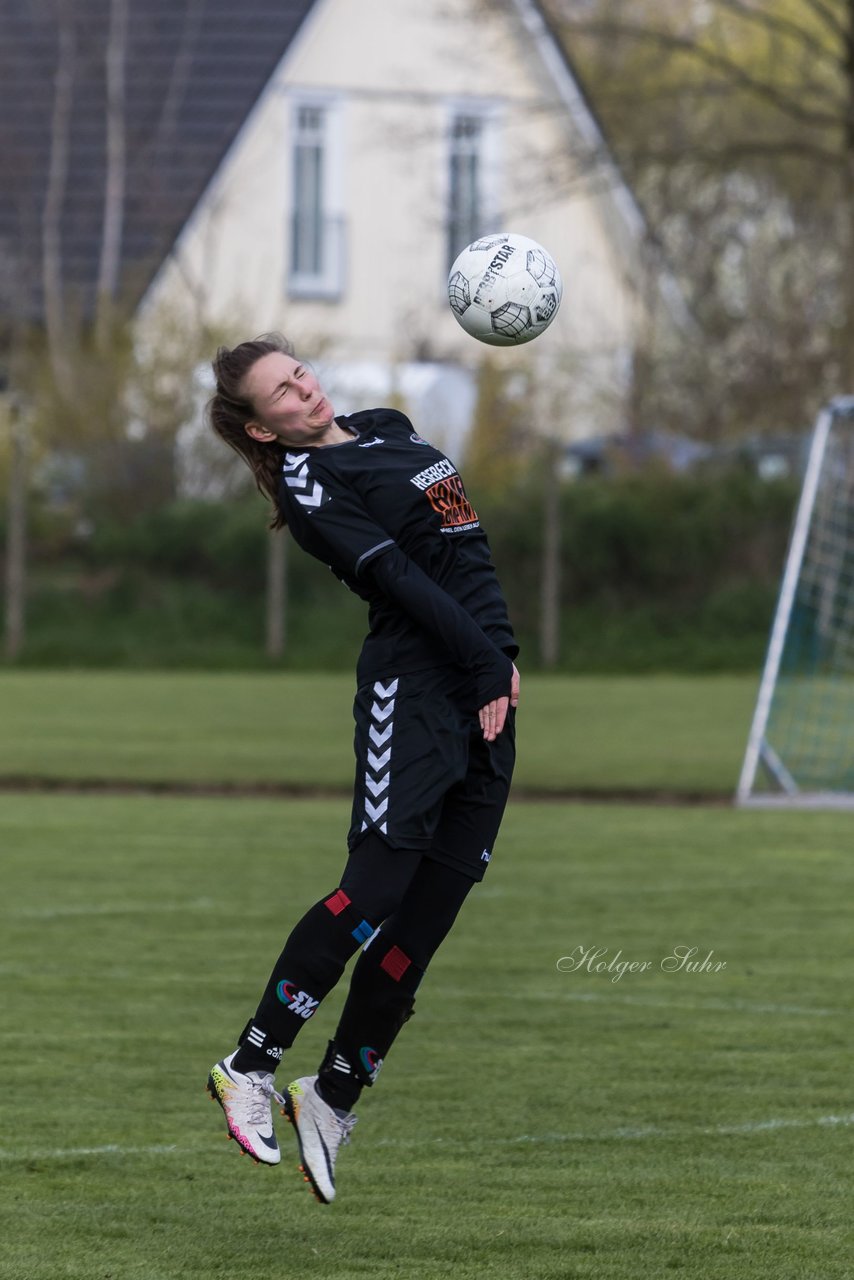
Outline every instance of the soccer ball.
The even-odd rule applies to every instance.
[[[463,250],[452,265],[448,281],[448,295],[451,308],[460,325],[473,337],[487,344],[506,346],[525,343],[539,336],[551,323],[558,310],[562,295],[562,282],[555,262],[546,250],[535,241],[517,234],[507,233],[482,237]]]

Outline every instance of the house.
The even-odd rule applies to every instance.
[[[116,261],[115,285],[136,310],[141,342],[162,327],[211,325],[232,339],[280,328],[329,370],[330,390],[343,410],[394,394],[408,404],[421,427],[441,436],[442,371],[470,386],[484,357],[531,375],[531,417],[569,439],[621,427],[637,337],[654,308],[680,324],[682,303],[666,272],[652,259],[644,217],[612,158],[565,53],[535,0],[249,0],[238,8],[221,0],[86,0],[59,10],[59,24],[43,9],[2,0],[7,39],[0,85],[0,151],[5,179],[0,194],[0,302],[39,317],[44,299],[46,244],[61,262],[66,291],[85,311],[105,273],[104,209],[111,208]],[[509,228],[545,243],[560,266],[565,288],[562,308],[549,331],[529,347],[493,350],[473,341],[456,323],[446,303],[447,269],[461,247],[483,234]]]

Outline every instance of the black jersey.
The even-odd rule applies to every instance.
[[[486,538],[453,463],[415,432],[409,419],[395,410],[377,409],[335,419],[340,426],[354,433],[354,440],[331,446],[294,449],[284,457],[280,507],[297,544],[320,560],[369,605],[369,631],[356,669],[359,683],[454,662],[472,670],[480,705],[510,692],[511,658],[518,652]]]

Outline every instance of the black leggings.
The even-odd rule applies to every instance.
[[[475,882],[467,875],[415,851],[391,849],[380,836],[370,833],[364,837],[350,854],[339,885],[367,920],[377,924],[383,923],[383,936],[400,944],[420,969],[424,970],[451,928],[466,897]]]
[[[387,1048],[412,1006],[415,992],[428,964],[449,930],[475,881],[467,875],[427,857],[420,851],[391,849],[379,835],[369,832],[351,851],[338,889],[312,906],[294,926],[273,969],[255,1015],[243,1031],[239,1056],[235,1061],[238,1070],[270,1069],[341,977],[350,958],[379,929],[354,966],[350,990],[339,1029],[356,1038],[365,1027],[368,1012],[376,1011],[377,1021],[371,1024],[373,1040]]]

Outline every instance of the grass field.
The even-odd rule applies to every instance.
[[[140,782],[265,783],[335,787],[352,785],[352,677],[298,674],[72,673],[0,672],[0,777],[56,779],[122,779]],[[548,791],[638,789],[731,793],[736,783],[758,683],[753,677],[652,677],[584,678],[524,676],[518,726],[524,744],[517,767],[516,785]]]
[[[842,814],[745,813],[721,809],[516,804],[509,811],[493,865],[436,960],[377,1087],[363,1101],[353,1143],[341,1156],[337,1204],[319,1207],[301,1181],[283,1120],[284,1163],[259,1170],[224,1141],[220,1112],[202,1094],[207,1071],[246,1020],[288,923],[336,882],[348,809],[344,801],[128,796],[0,796],[3,881],[1,966],[6,1020],[0,1043],[5,1118],[0,1146],[0,1275],[6,1280],[257,1280],[258,1276],[334,1280],[572,1280],[841,1280],[852,1275],[850,1086],[852,989],[849,906],[854,882],[850,819]],[[129,754],[97,747],[105,707],[80,702],[79,752],[71,712],[43,684],[44,716],[16,757],[6,721],[3,769],[36,767],[40,739],[55,770],[153,768],[157,711],[134,684],[116,678],[108,698]],[[178,755],[164,730],[163,751],[177,769],[269,768],[298,750],[282,731],[281,687],[276,682],[256,723],[270,751],[261,752],[238,715],[237,737],[252,753],[223,751],[203,734]],[[302,1032],[283,1074],[312,1070],[334,1023],[338,991]],[[645,972],[560,971],[581,946],[651,964]],[[664,972],[660,962],[682,945],[726,963],[718,972]],[[228,738],[234,696],[199,717]],[[170,728],[181,720],[167,689],[158,698]],[[620,741],[611,774],[622,777],[629,750]],[[558,741],[580,762],[568,723]],[[144,751],[130,752],[137,717]],[[663,739],[654,751],[658,771],[667,758]]]

